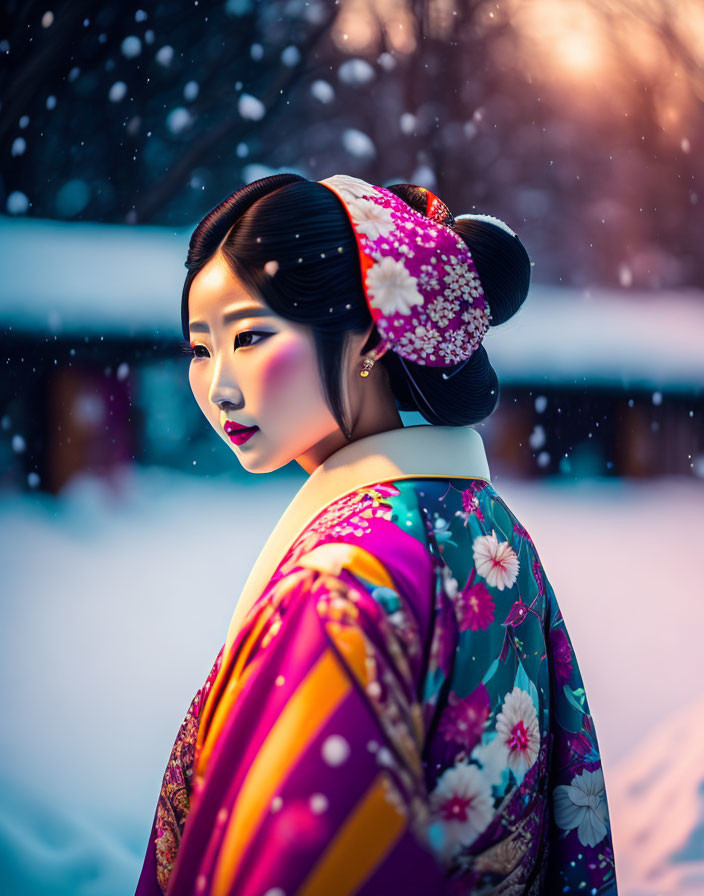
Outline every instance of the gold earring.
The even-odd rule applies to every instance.
[[[370,370],[374,367],[375,360],[372,358],[366,357],[362,363],[362,368],[359,374],[363,377],[368,377]]]

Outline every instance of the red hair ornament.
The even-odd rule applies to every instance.
[[[381,339],[375,350],[377,359],[389,348],[401,358],[424,366],[445,367],[466,363],[479,345],[490,324],[491,314],[470,251],[462,238],[443,221],[454,221],[447,206],[427,189],[427,218],[389,190],[348,175],[335,175],[321,181],[343,202],[357,240],[366,300]],[[449,379],[457,370],[443,376]]]

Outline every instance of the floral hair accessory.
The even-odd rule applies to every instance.
[[[335,175],[320,181],[342,200],[353,228],[358,246],[366,300],[381,339],[375,351],[377,358],[389,348],[402,358],[424,366],[445,367],[468,361],[481,342],[492,316],[471,254],[463,239],[448,226],[454,221],[446,205],[427,189],[427,217],[414,209],[391,191],[348,175]]]

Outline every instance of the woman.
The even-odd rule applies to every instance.
[[[269,537],[238,600],[224,646],[178,733],[163,782],[137,894],[203,894],[249,896],[513,893],[616,893],[613,850],[599,750],[579,669],[554,593],[530,536],[493,488],[481,437],[470,425],[490,415],[498,399],[498,383],[481,340],[488,328],[512,317],[527,296],[531,265],[520,241],[502,222],[480,215],[453,216],[433,193],[406,183],[384,189],[341,174],[316,183],[288,173],[255,181],[224,200],[198,226],[191,240],[182,303],[183,332],[191,352],[190,386],[206,418],[248,471],[265,473],[295,460],[310,474]],[[403,427],[398,411],[418,409],[430,425]]]

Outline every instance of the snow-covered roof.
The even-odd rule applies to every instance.
[[[121,337],[157,335],[176,338],[180,336],[180,297],[186,271],[184,265],[192,229],[63,222],[0,216],[0,326],[26,332],[54,333],[67,336],[89,334]],[[533,284],[525,304],[514,318],[487,334],[484,343],[501,382],[537,384],[599,382],[649,388],[690,388],[704,385],[704,292],[696,290],[645,292],[620,289],[581,289]]]
[[[186,273],[185,262],[192,228],[183,229],[30,219],[0,216],[0,325],[12,324],[15,329],[25,332],[35,330],[57,334],[146,335],[180,336],[180,299]]]
[[[687,389],[704,386],[704,291],[694,289],[647,291],[598,288],[581,289],[532,284],[526,302],[512,319],[485,334],[484,345],[501,381],[515,382],[618,383],[628,387]]]

